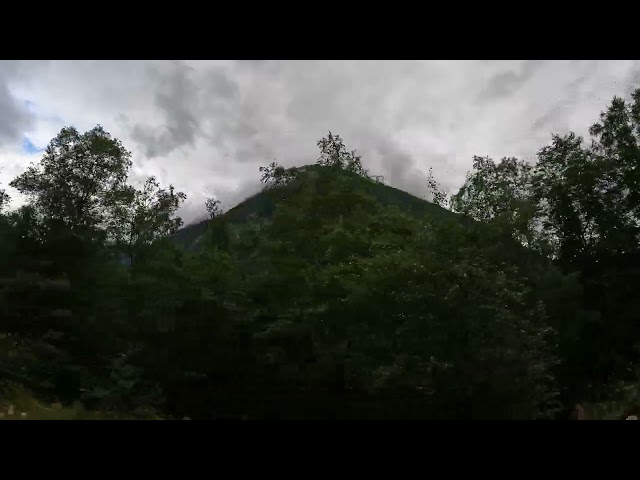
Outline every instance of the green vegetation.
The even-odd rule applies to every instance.
[[[595,419],[621,415],[637,402],[640,343],[640,304],[633,291],[640,279],[640,89],[629,103],[617,97],[591,130],[591,146],[573,134],[554,136],[532,165],[511,157],[500,161],[477,157],[463,187],[448,200],[431,173],[424,187],[432,203],[386,185],[363,168],[359,155],[346,149],[341,137],[330,133],[319,142],[318,164],[286,169],[274,163],[260,168],[264,190],[224,213],[214,198],[205,202],[209,220],[180,229],[182,222],[175,214],[186,195],[149,178],[139,191],[126,183],[131,163],[129,152],[99,126],[83,135],[69,126],[53,139],[39,163],[31,166],[10,184],[28,197],[27,205],[9,212],[7,194],[0,195],[0,313],[0,403],[26,412],[25,418],[351,418],[508,419],[566,418],[575,403],[587,404]]]

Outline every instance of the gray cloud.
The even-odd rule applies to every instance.
[[[10,142],[22,141],[21,140],[25,132],[31,125],[32,116],[26,105],[18,101],[12,94],[10,90],[11,83],[19,79],[22,68],[20,62],[14,61],[3,61],[0,70],[0,146]]]
[[[515,92],[544,66],[546,61],[538,60],[529,60],[522,63],[519,69],[502,72],[495,74],[487,83],[478,96],[478,101],[483,102],[489,101],[511,95]]]
[[[624,79],[623,84],[625,91],[626,96],[630,96],[631,94],[638,85],[640,85],[640,64],[634,64],[629,73],[627,77]]]
[[[359,150],[366,168],[386,178],[388,184],[424,197],[429,166],[433,166],[435,178],[450,192],[460,187],[475,155],[532,157],[550,139],[550,133],[571,130],[583,135],[615,94],[626,95],[638,81],[640,61],[173,61],[53,62],[35,66],[29,64],[0,65],[0,108],[18,109],[0,118],[0,133],[7,130],[10,139],[21,135],[29,125],[20,122],[20,99],[7,96],[2,87],[9,74],[22,99],[30,100],[48,115],[37,115],[31,126],[39,146],[47,142],[63,125],[54,116],[85,130],[99,122],[134,153],[133,182],[154,174],[162,184],[172,183],[189,196],[182,215],[186,222],[204,216],[204,198],[215,193],[227,208],[259,190],[259,166],[275,160],[286,166],[314,163],[318,156],[316,142],[330,130],[343,137],[348,148]],[[25,159],[12,170],[21,170],[29,162]]]
[[[553,106],[537,117],[531,125],[532,131],[541,132],[548,134],[551,132],[567,132],[570,128],[570,116],[575,110],[576,105],[584,95],[583,88],[588,85],[588,80],[597,68],[597,64],[593,62],[577,62],[573,61],[572,66],[575,70],[575,78],[570,79],[566,85],[562,90],[562,95]]]
[[[22,137],[24,130],[29,127],[30,117],[29,112],[15,101],[6,85],[0,85],[0,144],[4,144],[8,141],[14,141]]]
[[[200,122],[197,116],[198,102],[198,88],[191,76],[193,70],[182,62],[173,62],[173,68],[168,72],[162,73],[156,68],[150,67],[150,73],[157,78],[156,90],[154,98],[155,104],[160,111],[165,123],[160,127],[155,128],[144,124],[137,124],[133,127],[132,138],[144,146],[148,158],[166,155],[178,148],[185,145],[193,145],[194,140],[200,129]]]

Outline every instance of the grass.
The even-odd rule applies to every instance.
[[[134,420],[138,419],[157,420],[161,418],[149,413],[140,415],[124,414],[117,412],[93,411],[85,409],[80,402],[65,406],[58,404],[45,404],[36,399],[31,393],[20,387],[13,386],[4,388],[0,394],[0,420]]]

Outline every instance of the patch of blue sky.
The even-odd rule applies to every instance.
[[[23,143],[22,147],[24,152],[30,155],[33,155],[38,154],[44,151],[46,149],[37,147],[27,136],[24,136]]]

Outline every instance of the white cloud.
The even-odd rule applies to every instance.
[[[49,61],[0,64],[0,91],[9,92],[0,103],[4,136],[0,135],[0,181],[4,186],[35,157],[20,153],[24,134],[41,148],[67,123],[86,130],[100,123],[134,153],[133,181],[154,174],[164,184],[172,183],[190,197],[182,213],[187,222],[204,213],[204,197],[215,193],[228,208],[259,188],[257,167],[276,159],[287,166],[311,163],[318,157],[315,142],[330,130],[343,136],[348,147],[358,149],[366,166],[395,186],[422,196],[428,167],[433,165],[435,175],[450,191],[460,187],[475,155],[532,157],[548,141],[552,132],[563,133],[570,129],[583,135],[615,94],[626,95],[637,85],[640,62],[630,61],[170,61]]]

